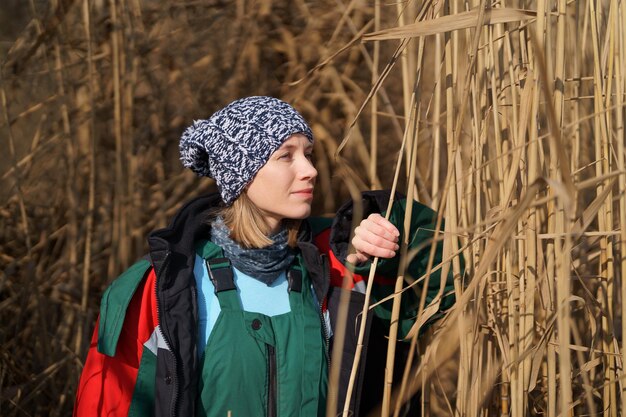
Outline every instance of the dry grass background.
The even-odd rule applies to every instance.
[[[393,186],[434,208],[445,218],[445,263],[431,268],[453,271],[458,302],[429,343],[407,367],[403,385],[387,386],[381,415],[400,415],[403,397],[438,380],[437,369],[458,349],[457,394],[448,398],[449,409],[459,416],[511,415],[515,416],[620,415],[626,400],[624,385],[623,302],[626,292],[626,183],[623,110],[626,66],[626,4],[618,0],[452,0],[399,2],[330,0],[312,2],[257,0],[30,0],[13,11],[26,24],[8,48],[2,44],[0,142],[5,151],[0,166],[0,415],[68,415],[102,290],[112,278],[145,252],[145,233],[164,224],[181,202],[214,186],[181,170],[176,143],[183,128],[237,97],[256,94],[276,95],[295,104],[310,122],[316,136],[316,161],[320,174],[315,204],[317,213],[332,212],[353,190]],[[399,291],[427,280],[429,275],[398,280]],[[415,332],[432,311],[432,306],[421,305]],[[423,415],[442,415],[432,412],[424,395]]]

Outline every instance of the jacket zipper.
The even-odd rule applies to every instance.
[[[172,354],[174,362],[174,374],[170,377],[172,377],[174,393],[171,403],[170,414],[172,417],[176,416],[176,408],[178,397],[178,388],[177,373],[178,365],[177,360],[165,332],[161,330],[161,334],[164,342],[167,348]],[[155,290],[156,304],[157,316],[159,324],[162,328],[163,321],[160,309],[160,301],[158,293],[158,282],[167,266],[171,252],[167,250],[164,257],[161,270],[156,270]]]
[[[277,417],[277,381],[276,358],[275,349],[272,345],[266,344],[267,348],[268,386],[268,394],[267,413],[267,417]]]
[[[323,311],[323,304],[324,300],[319,300],[319,313],[324,339],[324,353],[328,369],[330,372],[330,360],[329,347],[330,337]],[[327,267],[326,257],[325,253],[320,255],[322,262],[322,267],[324,271],[325,278],[330,282],[329,271]]]
[[[319,310],[319,315],[322,327],[322,330],[324,338],[324,354],[329,371],[330,370],[330,366],[329,343],[329,333],[326,325],[326,321],[322,310],[322,305],[320,305]]]

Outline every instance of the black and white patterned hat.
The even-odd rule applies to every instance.
[[[305,135],[312,143],[313,137],[311,130],[301,115],[290,105],[276,98],[261,96],[255,96],[236,100],[214,114],[208,120],[197,120],[183,132],[180,142],[180,157],[184,166],[191,169],[197,174],[215,179],[224,203],[230,205],[241,193],[247,184],[251,182],[258,171],[265,165],[272,153],[280,147],[284,141],[294,134],[299,133]]]

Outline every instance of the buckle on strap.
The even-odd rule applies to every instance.
[[[206,264],[209,276],[214,286],[216,294],[222,291],[235,290],[236,288],[234,281],[234,274],[232,269],[230,260],[227,258],[215,258],[206,261]]]
[[[293,291],[301,293],[302,291],[302,272],[297,269],[289,269],[287,274],[288,284],[288,288],[290,292]]]

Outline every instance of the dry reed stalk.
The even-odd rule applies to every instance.
[[[604,313],[602,317],[602,351],[606,354],[604,367],[605,381],[609,382],[614,374],[615,368],[612,348],[613,329],[612,319],[613,287],[614,273],[611,259],[613,259],[613,240],[604,233],[601,238],[600,276],[605,277],[599,288],[598,294],[598,298],[603,306]],[[598,224],[601,230],[610,230],[613,223],[612,218],[612,198],[607,197],[607,201],[605,201],[599,214]],[[606,409],[603,414],[608,417],[615,415],[615,402],[616,398],[614,393],[615,385],[607,383],[603,391],[603,397],[606,402]],[[608,150],[608,143],[603,140],[600,144],[600,161],[597,165],[602,173],[608,172],[609,168],[611,156]],[[611,190],[606,188],[606,185],[602,185],[601,190],[607,190],[609,195],[612,196]],[[605,83],[603,97],[606,93],[609,83]],[[607,130],[612,129],[607,120]],[[612,71],[608,70],[607,76]]]
[[[63,133],[66,144],[66,151],[67,177],[65,183],[66,193],[68,200],[68,229],[69,239],[71,243],[68,248],[69,254],[69,277],[71,282],[77,282],[76,268],[78,255],[77,254],[78,227],[77,220],[77,209],[76,194],[74,188],[76,178],[75,159],[76,161],[75,147],[71,133],[71,129],[70,118],[66,104],[61,104],[61,113],[63,125]],[[56,40],[54,46],[54,50],[56,74],[56,81],[58,85],[58,95],[65,98],[66,93],[60,42]]]
[[[534,302],[536,287],[537,251],[535,227],[527,227],[535,223],[534,207],[528,214],[521,218],[518,226],[521,233],[526,233],[526,240],[518,242],[518,265],[517,270],[521,273],[520,280],[521,313],[522,320],[519,333],[521,340],[521,352],[526,351],[532,347],[535,335],[534,328]],[[512,143],[515,148],[522,145],[527,133],[528,118],[532,108],[533,83],[528,82],[521,93],[521,98],[519,104],[519,116],[516,110],[518,108],[517,95],[514,89],[510,89],[512,108],[508,114],[512,114]],[[523,150],[513,153],[511,167],[508,173],[504,187],[506,194],[504,205],[505,207],[509,205],[514,194],[514,183],[517,177],[522,160]],[[528,395],[532,362],[530,357],[522,360],[518,369],[522,376],[521,387],[522,394]],[[508,69],[511,88],[516,84],[510,37],[507,31],[505,38],[506,51],[510,64]],[[516,405],[517,414],[524,415],[526,407],[526,402],[522,401]],[[535,174],[527,180],[530,184],[536,180],[537,175]],[[512,266],[506,269],[513,273]],[[522,182],[526,183],[526,178],[522,178]]]
[[[381,417],[388,417],[390,412],[391,402],[391,394],[393,381],[396,345],[398,337],[398,328],[400,309],[401,294],[405,278],[404,273],[408,264],[406,262],[409,240],[414,193],[415,188],[414,183],[417,155],[418,138],[417,134],[419,107],[413,107],[410,116],[407,120],[406,131],[409,132],[410,138],[408,149],[410,157],[408,165],[410,167],[407,180],[407,201],[403,229],[403,240],[400,244],[400,261],[394,291],[395,296],[393,300],[388,341],[383,395]],[[411,96],[411,102],[416,102],[415,97]],[[398,162],[401,158],[401,155],[399,155]]]
[[[370,304],[371,291],[378,262],[378,257],[375,257],[372,262],[366,288],[365,299],[357,341],[357,346],[352,367],[342,414],[344,417],[348,415],[356,377],[356,373],[358,369],[363,345],[364,336]],[[403,139],[402,145],[398,153],[393,183],[391,190],[390,199],[386,212],[386,220],[389,217],[399,177],[402,159],[408,136],[408,131],[405,131],[405,135]],[[340,152],[339,146],[335,154]]]
[[[561,124],[557,119],[554,107],[549,103],[553,95],[551,85],[548,80],[544,60],[542,54],[536,54],[544,99],[547,104],[546,108],[550,132],[550,148],[551,152],[550,169],[552,176],[563,183],[550,183],[553,192],[559,196],[559,210],[555,211],[557,233],[564,233],[571,228],[566,226],[565,222],[573,222],[576,210],[576,193],[573,185],[566,154],[562,145]],[[569,272],[571,243],[569,233],[566,237],[564,248],[559,238],[554,240],[556,254],[561,254],[564,249],[567,253],[556,260],[557,283],[556,288],[557,327],[559,332],[559,370],[561,374],[560,386],[561,414],[569,412],[569,407],[572,402],[572,390],[570,378],[564,377],[571,374],[571,360],[569,351],[570,329],[570,310],[569,303],[570,285]]]
[[[411,115],[404,129],[411,134],[412,139],[407,154],[410,158],[407,165],[409,167],[407,179],[407,204],[405,210],[404,232],[406,237],[400,249],[400,263],[394,291],[396,295],[393,300],[387,354],[387,360],[385,370],[385,386],[382,403],[382,414],[389,415],[391,402],[391,392],[393,380],[399,316],[401,296],[404,281],[408,280],[404,275],[408,264],[406,260],[408,247],[408,240],[413,203],[413,200],[418,200],[418,193],[415,181],[419,182],[420,178],[417,174],[417,157],[419,137],[419,117],[421,113],[421,103],[411,109]],[[416,63],[417,69],[415,80],[411,78],[408,82],[415,82],[414,91],[421,81],[421,77],[423,62],[424,40],[420,38]],[[403,378],[402,387],[396,402],[396,408],[393,415],[398,415],[403,400],[402,396],[407,380]],[[416,347],[416,335],[412,335],[412,339],[410,356]],[[411,366],[411,359],[405,365],[404,375],[408,375]],[[418,102],[417,98],[414,93],[411,97],[411,102]],[[422,311],[420,303],[419,317]],[[426,295],[424,290],[422,296]]]
[[[606,314],[603,318],[604,338],[604,344],[603,351],[607,353],[605,369],[605,379],[609,381],[617,375],[614,344],[615,337],[613,320],[614,314],[615,273],[614,262],[614,240],[608,236],[602,238],[607,240],[606,291]],[[606,64],[606,81],[603,96],[605,100],[604,111],[606,112],[607,131],[613,131],[612,121],[610,117],[610,112],[606,109],[610,108],[613,95],[612,83],[614,78],[615,36],[613,20],[616,19],[616,1],[611,1],[609,12],[608,23],[609,30],[607,34],[604,54],[608,53]],[[605,226],[603,230],[609,231],[613,229],[614,220],[613,207],[613,187],[607,186],[609,191],[605,201],[604,210]],[[616,383],[607,385],[604,395],[608,400],[608,408],[605,412],[606,417],[617,417],[617,400]],[[602,144],[603,162],[603,171],[607,173],[612,171],[614,164],[611,150],[612,146],[609,136]]]
[[[21,227],[28,252],[30,252],[32,247],[28,217],[26,213],[26,209],[24,201],[24,195],[20,169],[18,168],[17,163],[15,147],[15,141],[11,127],[11,126],[4,82],[4,78],[0,72],[0,95],[3,113],[3,117],[7,128],[7,134],[9,145],[9,151],[13,167],[12,170],[15,180],[15,188],[17,193],[19,204],[21,221],[22,223]]]
[[[625,156],[625,152],[624,139],[626,136],[624,132],[624,119],[622,109],[624,105],[623,97],[626,90],[622,71],[626,69],[626,49],[624,29],[623,25],[626,20],[626,7],[623,6],[619,8],[619,14],[614,21],[613,31],[617,34],[619,41],[617,52],[618,57],[616,64],[616,95],[615,128],[617,140],[617,162],[618,170],[623,172],[626,167],[624,160]],[[625,175],[620,175],[619,180],[619,188],[621,191],[619,197],[619,226],[620,232],[619,249],[620,257],[619,261],[621,286],[620,288],[621,302],[621,310],[622,324],[621,329],[622,333],[621,350],[621,371],[620,394],[621,406],[620,410],[626,410],[626,390],[623,380],[626,370],[626,340],[623,336],[626,332],[626,320],[622,319],[626,316],[626,275],[626,192],[626,179]]]
[[[572,400],[571,387],[569,383],[570,379],[565,376],[570,374],[569,370],[571,369],[569,350],[570,330],[569,322],[570,318],[568,297],[570,292],[569,276],[569,256],[559,257],[557,261],[558,274],[557,291],[557,308],[559,339],[560,344],[559,355],[559,369],[561,376],[561,415],[564,415]],[[564,1],[559,1],[558,6],[556,52],[556,68],[554,72],[554,77],[549,74],[545,77],[549,80],[555,80],[554,99],[555,122],[561,127],[563,122],[562,118],[563,108],[563,86],[565,61],[564,54],[565,18],[564,14],[566,5]],[[564,207],[568,202],[560,201],[560,206],[556,214],[556,230],[564,231],[570,229],[565,225]],[[555,239],[555,253],[559,254],[563,252],[568,256],[571,250],[571,239],[567,237],[563,248],[559,237]],[[558,168],[556,158],[551,158],[551,175],[558,178]],[[550,60],[551,54],[548,54],[548,72],[552,67]],[[556,154],[557,150],[551,145],[551,155]],[[550,39],[549,30],[546,36]],[[548,24],[546,28],[550,28],[552,24]],[[565,160],[559,163],[566,164]]]
[[[590,1],[589,5],[593,51],[594,51],[594,104],[596,113],[595,122],[596,131],[600,132],[600,140],[594,140],[596,160],[600,162],[595,165],[597,177],[605,173],[610,159],[607,150],[609,128],[604,111],[604,103],[602,99],[606,93],[606,85],[604,81],[604,74],[600,49],[600,41],[598,31],[599,25],[597,21],[594,1]],[[612,290],[612,277],[610,269],[609,257],[612,257],[612,246],[607,236],[600,236],[600,256],[599,274],[601,281],[599,288],[598,297],[604,312],[601,322],[602,328],[602,348],[603,352],[611,353],[611,346],[610,342],[611,332],[607,315],[611,313],[608,304],[612,297],[607,291]],[[605,383],[602,396],[604,405],[602,414],[606,417],[613,416],[615,400],[613,392],[614,387],[610,382],[613,372],[613,360],[611,356],[606,356],[604,362],[604,379]],[[598,214],[598,225],[600,230],[606,230],[609,225],[611,208],[605,203]],[[600,183],[597,189],[598,196],[603,192],[604,186]]]
[[[441,89],[441,70],[440,66],[442,61],[442,33],[435,35],[435,54],[434,58],[435,70],[434,84],[435,84],[432,119],[433,129],[433,160],[435,165],[432,170],[432,180],[431,187],[433,199],[431,204],[438,207],[439,199],[439,169],[438,162],[441,157]],[[433,18],[438,18],[440,14],[436,14]]]
[[[445,78],[447,81],[445,85],[446,139],[446,143],[448,151],[448,161],[450,161],[451,149],[450,145],[452,137],[454,136],[454,120],[456,116],[454,97],[454,90],[457,84],[457,73],[453,51],[458,44],[458,37],[455,30],[451,32],[445,32],[445,45],[444,49],[445,71]],[[462,415],[465,415],[465,397],[467,390],[467,369],[468,368],[466,334],[462,330],[464,324],[464,317],[458,322],[459,346],[459,369],[457,378],[458,394],[454,406],[454,410]],[[448,190],[448,179],[450,176],[450,168],[445,179],[446,184],[442,190],[438,207],[444,207],[444,199]],[[448,3],[446,11],[448,15],[452,12],[456,14],[458,6],[456,1],[453,1],[451,7]],[[459,279],[455,279],[455,295],[460,294],[463,286]],[[439,169],[439,164],[436,160],[434,168]]]
[[[123,51],[123,41],[121,31],[121,25],[118,14],[117,0],[109,0],[109,7],[112,27],[111,36],[112,71],[113,113],[113,136],[115,140],[115,163],[114,167],[115,177],[113,197],[114,213],[111,241],[115,243],[117,259],[127,264],[128,252],[125,236],[126,214],[125,203],[126,191],[124,173],[124,147],[122,121],[122,83],[124,62]],[[110,258],[109,271],[110,276],[117,275],[120,271],[113,262],[114,258]]]
[[[126,146],[126,153],[125,158],[128,169],[126,177],[127,201],[128,210],[127,215],[128,219],[128,225],[125,233],[128,237],[128,257],[123,260],[131,262],[138,254],[136,248],[141,246],[143,238],[140,231],[133,231],[132,226],[140,223],[138,219],[141,205],[141,201],[139,193],[135,186],[138,176],[138,167],[139,161],[135,153],[135,139],[136,132],[134,128],[134,91],[139,79],[138,74],[140,63],[140,58],[136,51],[136,40],[140,35],[142,24],[139,18],[141,14],[137,0],[131,0],[126,4],[125,11],[126,22],[124,26],[126,30],[127,47],[125,49],[127,57],[126,61],[130,63],[130,68],[124,80],[123,97],[124,110],[123,125],[123,130],[126,137],[131,138],[130,146]]]
[[[370,181],[370,187],[373,189],[381,189],[381,183],[374,180],[377,176],[378,146],[378,94],[373,94],[371,101],[371,116],[370,159],[369,175]],[[371,75],[372,85],[375,83],[379,76],[378,72],[380,57],[380,42],[374,42],[373,58],[371,67],[372,77]],[[374,6],[374,30],[376,31],[380,30],[380,21],[381,7],[380,0],[376,0]]]
[[[71,126],[69,112],[66,104],[61,105],[61,116],[63,124],[63,135],[66,142],[66,158],[67,174],[64,186],[68,204],[68,239],[70,243],[68,246],[68,280],[76,285],[79,285],[80,279],[78,272],[78,251],[79,243],[78,239],[77,198],[75,187],[76,181],[76,154],[74,141],[71,132]],[[54,47],[54,51],[56,75],[56,82],[58,86],[58,93],[60,97],[66,97],[66,92],[60,41],[55,40]],[[70,329],[74,323],[74,316],[71,311],[70,317],[64,330],[69,333]],[[81,350],[81,337],[77,336],[74,351],[77,355]]]
[[[544,37],[546,21],[545,11],[546,7],[545,1],[537,1],[537,8],[536,39],[537,50],[533,49],[530,41],[531,33],[527,40],[529,58],[533,64],[533,99],[532,103],[530,136],[531,144],[528,151],[529,166],[528,185],[538,179],[541,174],[540,151],[538,136],[539,126],[537,122],[540,110],[539,106],[540,90],[540,75],[536,57],[534,55],[543,51],[545,43]],[[556,383],[556,351],[553,344],[548,344],[544,380],[546,384],[547,402],[547,414],[552,417],[556,417],[557,408]],[[540,255],[536,246],[537,238],[536,230],[540,224],[539,211],[532,207],[529,217],[527,237],[531,252],[526,255],[535,258]],[[547,286],[550,295],[548,299],[553,300],[554,264],[554,255],[553,242],[549,242],[546,249],[547,259]],[[553,314],[557,311],[552,301],[549,306],[548,314]],[[549,337],[554,340],[554,332],[550,332]],[[534,271],[527,267],[528,273],[532,274]],[[552,223],[548,223],[548,229],[552,228]],[[537,266],[531,262],[530,267]]]
[[[434,109],[432,121],[434,136],[433,156],[434,165],[432,187],[432,193],[434,200],[429,203],[437,205],[438,200],[439,162],[440,145],[439,142],[440,125],[439,121],[440,117],[440,103],[441,95],[439,62],[441,62],[441,36],[437,35],[436,51],[434,60],[435,66],[435,88]],[[415,352],[417,348],[418,333],[414,332],[413,336],[407,336],[411,341],[409,352],[395,406],[394,417],[397,417],[401,411],[404,403],[408,402],[410,395],[409,393],[413,391],[409,385],[408,379],[412,371]],[[416,172],[415,168],[416,164],[415,160],[418,136],[414,134],[414,139],[415,143],[413,146],[411,162],[408,179],[407,196],[413,195],[411,184]],[[427,404],[430,391],[426,379],[422,378],[421,384],[423,389],[422,404],[422,415],[429,415],[430,410]],[[394,307],[400,299],[399,293],[402,287],[399,285],[401,276],[404,280],[403,272],[406,264],[406,249],[401,254],[400,274],[396,283],[396,291],[397,295],[394,299]],[[424,41],[422,37],[419,44],[420,57],[423,57]],[[419,58],[417,66],[419,70],[419,75],[422,72],[423,58]],[[439,10],[433,10],[433,14],[435,18],[438,16]],[[405,128],[409,130],[409,124]],[[409,202],[412,198],[407,197]],[[392,338],[390,336],[390,347]],[[418,109],[417,114],[421,113]]]
[[[418,334],[414,334],[410,339],[411,342],[408,355],[405,366],[399,391],[396,398],[394,413],[394,417],[398,417],[402,411],[403,405],[409,402],[410,398],[409,391],[410,393],[409,379],[413,370],[413,365],[417,349]],[[430,413],[430,409],[425,405],[428,403],[429,391],[424,375],[422,375],[421,384],[422,393],[421,410],[422,415],[426,417]],[[425,374],[429,373],[427,367],[424,372]],[[420,358],[423,363],[423,354]]]
[[[463,83],[462,96],[458,111],[455,115],[454,126],[451,117],[447,120],[451,127],[447,132],[448,154],[448,171],[446,177],[446,183],[439,212],[436,229],[439,230],[444,208],[447,216],[446,230],[455,230],[458,223],[457,217],[458,197],[455,188],[459,179],[458,175],[457,154],[460,148],[461,127],[465,116],[473,78],[471,69],[475,68],[482,26],[485,22],[485,1],[480,1],[476,18],[474,31],[469,52],[470,60],[467,68],[471,71],[467,72]],[[463,415],[470,414],[473,410],[468,410],[470,389],[472,385],[471,352],[473,333],[465,331],[470,327],[471,321],[470,317],[475,312],[463,305],[463,313],[458,321],[460,340],[459,392],[457,398],[456,409]],[[460,270],[457,262],[455,270],[455,293],[459,299],[462,289]],[[452,89],[448,88],[447,112],[451,113],[455,104],[452,98]],[[447,245],[455,245],[457,241],[453,239],[444,243],[444,251]],[[433,265],[434,245],[430,253],[429,265]],[[452,49],[458,43],[453,40]],[[452,79],[457,80],[453,73]]]
[[[412,74],[409,73],[409,63],[407,50],[411,44],[411,40],[407,38],[406,45],[402,49],[399,57],[401,65],[402,94],[404,115],[405,125],[405,129],[408,129],[410,117],[412,110],[410,106],[412,95],[411,89],[413,85],[412,78]],[[405,6],[400,2],[396,2],[396,10],[398,22],[398,27],[401,28],[405,26],[405,15],[404,10]],[[405,170],[407,177],[410,169],[410,150],[411,146],[405,148]]]
[[[95,122],[93,113],[94,109],[94,101],[93,97],[94,81],[95,76],[93,66],[93,53],[91,43],[91,30],[90,7],[89,0],[84,0],[82,7],[83,21],[85,34],[87,41],[88,87],[90,102],[90,122],[87,135],[88,133],[90,139],[88,151],[89,169],[89,181],[87,211],[85,226],[86,230],[84,256],[82,274],[82,285],[81,310],[83,314],[83,318],[82,325],[77,333],[76,344],[76,354],[84,350],[83,342],[88,339],[88,325],[91,318],[87,315],[89,287],[91,280],[91,270],[93,229],[95,204],[96,168],[95,154],[96,150],[95,131]]]
[[[403,39],[432,35],[438,33],[444,33],[453,32],[462,29],[467,29],[475,27],[479,17],[483,16],[485,24],[491,24],[513,22],[530,19],[534,18],[534,13],[529,11],[500,8],[486,11],[477,4],[474,10],[460,13],[450,12],[451,14],[435,19],[431,19],[407,25],[401,25],[397,28],[382,30],[378,32],[368,34],[363,37],[364,41]]]

